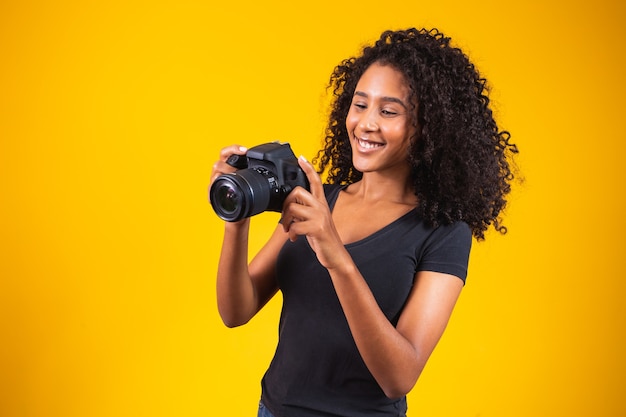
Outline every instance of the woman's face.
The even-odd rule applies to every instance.
[[[416,131],[415,127],[411,124],[410,110],[414,108],[411,104],[410,89],[402,73],[390,66],[373,63],[364,73],[357,84],[350,109],[346,119],[346,125],[352,148],[353,165],[360,172],[375,172],[404,175],[409,175],[409,164],[407,159],[410,142]]]

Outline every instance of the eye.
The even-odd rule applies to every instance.
[[[363,110],[367,108],[367,105],[361,102],[353,102],[353,106],[360,110]]]
[[[390,109],[382,109],[381,112],[384,116],[391,117],[395,116],[399,113],[395,111]]]

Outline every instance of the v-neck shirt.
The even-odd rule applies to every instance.
[[[277,417],[288,416],[304,417],[315,416],[399,416],[406,412],[406,398],[388,399],[378,385],[360,356],[327,270],[320,264],[306,239],[302,237],[294,242],[286,241],[278,257],[276,267],[277,280],[283,296],[283,304],[279,326],[279,341],[275,355],[262,381],[264,405]],[[416,273],[420,271],[431,271],[454,275],[465,281],[472,238],[469,226],[462,222],[436,228],[427,227],[418,214],[415,208],[361,240],[344,245],[372,292],[380,308],[391,323],[396,325],[413,286]],[[331,211],[344,185],[324,185],[326,195]]]

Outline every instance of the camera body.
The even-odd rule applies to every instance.
[[[308,190],[309,184],[305,174],[299,166],[298,161],[288,143],[271,142],[256,146],[249,149],[245,156],[233,155],[226,162],[239,169],[233,173],[220,175],[213,183],[209,192],[210,201],[213,209],[219,217],[226,221],[233,222],[267,211],[281,212],[284,201],[287,196],[295,187],[300,186]]]

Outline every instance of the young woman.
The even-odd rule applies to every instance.
[[[281,223],[249,265],[247,260],[249,219],[226,224],[217,277],[218,308],[226,326],[245,325],[279,290],[284,294],[277,351],[263,379],[259,416],[405,416],[407,408],[406,395],[414,386],[446,326],[465,281],[472,236],[481,240],[490,225],[505,233],[498,220],[513,178],[508,159],[518,150],[508,141],[509,133],[499,130],[490,110],[486,84],[462,51],[449,45],[450,40],[438,31],[414,30],[385,32],[374,45],[364,48],[360,56],[343,61],[332,74],[330,85],[335,96],[323,150],[317,155],[318,171],[302,157],[298,160],[310,183],[310,191],[298,187],[288,195],[283,207]],[[235,171],[225,161],[231,154],[245,155],[246,149],[235,145],[224,148],[213,170],[213,180],[219,175]],[[327,172],[328,183],[323,186],[319,173]]]

